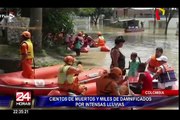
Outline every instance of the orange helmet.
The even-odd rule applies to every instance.
[[[22,34],[23,36],[27,38],[31,38],[31,33],[27,31],[24,31]]]
[[[110,71],[110,73],[112,73],[116,75],[117,77],[122,76],[122,70],[118,67],[113,67]]]
[[[99,37],[100,36],[103,34],[100,32],[97,33]]]
[[[70,62],[74,63],[75,59],[75,58],[71,56],[68,56],[64,57],[64,62],[67,64],[71,63]]]

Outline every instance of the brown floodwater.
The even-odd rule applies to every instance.
[[[90,31],[86,31],[84,32],[91,33],[95,33],[99,31],[103,33],[104,37],[106,40],[106,45],[111,48],[114,47],[114,39],[119,35],[123,35],[126,41],[122,48],[120,48],[120,50],[125,56],[126,63],[126,67],[128,67],[128,63],[130,59],[130,54],[133,52],[137,52],[138,56],[140,57],[142,62],[145,62],[151,55],[155,53],[155,49],[158,47],[162,47],[164,51],[164,53],[162,53],[168,57],[168,63],[172,66],[174,67],[177,78],[179,78],[179,35],[175,35],[176,33],[176,29],[169,29],[168,32],[167,36],[164,35],[164,30],[160,29],[157,29],[155,34],[153,34],[153,30],[147,29],[143,32],[126,33],[125,34],[123,29],[100,26],[102,27],[93,27]],[[111,62],[110,53],[108,52],[100,52],[100,48],[90,48],[89,52],[87,53],[83,53],[78,59],[82,60],[85,69],[88,69],[94,67],[104,67],[109,69]],[[174,104],[170,105],[166,107],[161,107],[156,109],[158,110],[161,109],[165,110],[166,109],[170,110],[179,109],[178,105],[176,105],[180,103],[178,101]]]
[[[162,47],[164,51],[164,53],[162,53],[168,57],[168,63],[174,67],[177,77],[179,77],[179,55],[178,57],[179,51],[179,36],[175,35],[176,31],[175,29],[170,29],[168,30],[168,34],[166,37],[164,34],[164,30],[156,30],[156,34],[154,35],[152,30],[148,29],[147,28],[144,32],[124,33],[123,29],[114,28],[108,27],[100,27],[98,28],[92,28],[92,31],[84,31],[87,32],[92,32],[102,31],[103,34],[106,40],[106,45],[111,48],[114,47],[114,41],[115,37],[119,35],[123,35],[126,41],[122,48],[120,48],[120,51],[125,55],[126,59],[126,67],[128,67],[128,62],[130,59],[130,54],[133,52],[137,52],[138,56],[140,57],[142,62],[145,62],[151,55],[155,53],[155,49],[158,47]],[[88,69],[95,66],[99,66],[107,68],[109,68],[109,67],[111,63],[110,53],[108,52],[100,52],[100,48],[90,48],[89,52],[87,53],[82,53],[80,57],[77,59],[82,60],[83,64],[84,62],[85,69]]]

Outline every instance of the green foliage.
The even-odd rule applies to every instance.
[[[94,13],[91,15],[92,20],[92,24],[93,22],[96,26],[97,24],[97,22],[101,14],[102,15],[104,13],[104,9],[102,8],[96,8]]]
[[[103,13],[105,16],[105,18],[111,18],[109,17],[113,16],[114,10],[111,8],[104,8],[104,12],[103,10],[104,13]]]
[[[96,8],[79,8],[79,13],[76,15],[83,16],[90,16],[95,12]]]
[[[48,56],[46,52],[46,50],[42,49],[38,51],[36,51],[35,56],[41,57],[45,57]]]
[[[166,26],[165,29],[165,35],[167,35],[168,26],[170,21],[176,13],[177,15],[178,13],[178,9],[176,8],[177,9],[173,8],[164,8],[165,10]]]
[[[60,47],[64,44],[65,40],[65,35],[68,33],[72,33],[74,29],[74,25],[72,16],[77,12],[77,8],[56,8],[58,9],[52,8],[47,8],[43,9],[43,48],[55,48]],[[59,36],[62,31],[65,33],[64,36],[60,37]],[[50,36],[47,34],[51,34]]]
[[[57,33],[63,31],[66,33],[71,32],[73,32],[73,27],[74,27],[72,18],[70,17],[74,14],[73,9],[63,8],[53,9],[55,8],[50,8],[48,9],[44,9],[43,14],[43,33],[46,34],[50,32],[53,33]]]
[[[109,18],[113,15],[113,11],[112,8],[79,8],[79,13],[76,15],[83,16],[91,16],[92,23],[97,24],[97,20],[99,19],[100,15],[104,14],[105,16],[105,18]]]
[[[20,54],[19,47],[17,46],[3,45],[0,45],[0,55],[2,56],[15,58],[19,58],[20,56]]]
[[[65,55],[72,52],[73,51],[68,51],[66,48],[66,46],[60,46],[62,47],[57,47],[55,50],[55,52],[59,54],[60,55],[64,56]]]

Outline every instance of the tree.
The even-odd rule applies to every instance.
[[[94,13],[91,15],[92,20],[92,24],[93,22],[96,26],[98,21],[98,20],[100,16],[100,15],[104,13],[104,9],[102,8],[96,8]]]
[[[96,25],[97,25],[97,22],[100,16],[103,12],[103,9],[101,8],[81,8],[80,7],[79,12],[77,15],[82,16],[91,16],[91,22]]]
[[[77,15],[82,16],[90,16],[95,12],[96,8],[79,8],[79,12],[78,10]]]
[[[105,18],[111,18],[113,15],[115,11],[114,12],[114,8],[104,8],[103,15],[104,13]]]
[[[165,35],[167,35],[168,26],[170,21],[175,14],[176,12],[177,14],[177,9],[175,8],[165,8],[165,14],[166,22],[165,31]]]
[[[79,12],[75,15],[82,16],[84,16],[89,17],[90,15],[91,19],[91,22],[94,23],[95,23],[94,15],[96,15],[93,13],[96,13],[96,8],[79,8]],[[97,22],[96,23],[97,25]]]
[[[76,15],[83,16],[91,16],[91,22],[96,25],[97,25],[98,20],[100,16],[100,15],[104,14],[106,18],[111,18],[109,17],[113,16],[113,9],[111,8],[80,8],[78,14]]]
[[[64,45],[65,41],[65,36],[68,32],[69,34],[74,32],[74,25],[73,20],[74,12],[75,14],[78,10],[78,8],[56,8],[58,9],[50,8],[47,8],[43,9],[43,47],[50,46],[48,47],[54,48],[59,47],[63,45]],[[51,43],[51,45],[47,45],[49,44],[49,39]],[[51,35],[51,37],[50,37],[47,36]],[[49,38],[50,38],[52,39],[50,40]]]
[[[156,9],[154,9],[154,25],[153,30],[153,34],[155,34],[156,26]]]
[[[32,27],[35,29],[30,29],[30,31],[32,34],[32,41],[34,42],[35,46],[35,50],[41,50],[42,48],[42,8],[31,8],[30,11],[30,27]]]
[[[73,22],[72,15],[74,14],[74,10],[76,9],[70,8],[60,8],[56,9],[52,8],[46,8],[45,10],[44,8],[43,15],[43,33],[46,34],[50,32],[53,33],[57,33],[63,31],[66,33],[71,32],[73,32]]]

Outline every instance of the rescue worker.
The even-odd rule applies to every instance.
[[[105,40],[101,32],[96,33],[98,34],[98,46],[105,46],[106,41]]]
[[[156,53],[149,58],[146,62],[146,64],[148,64],[147,68],[150,73],[152,74],[156,73],[157,67],[161,66],[160,65],[159,60],[158,62],[156,58],[160,57],[163,53],[163,49],[161,47],[157,47],[156,49]]]
[[[66,49],[69,49],[67,48],[71,49],[73,44],[73,34],[67,34],[66,37],[65,41],[66,45]]]
[[[60,68],[59,70],[58,81],[60,90],[71,92],[78,94],[80,94],[84,95],[84,92],[85,94],[87,87],[86,89],[83,85],[82,87],[78,82],[78,80],[77,76],[74,75],[76,75],[83,71],[82,68],[83,67],[79,65],[80,63],[79,61],[78,68],[73,67],[74,61],[75,63],[75,58],[71,56],[66,56],[64,59],[65,65]]]
[[[97,95],[109,95],[116,96],[125,95],[129,94],[129,91],[127,86],[123,85],[120,85],[128,79],[126,77],[123,81],[122,70],[120,68],[116,67],[113,68],[109,71],[111,72],[103,76],[99,79],[96,81]]]
[[[85,48],[89,46],[89,39],[86,37],[88,37],[86,33],[83,37],[83,41],[84,39],[82,48]]]
[[[34,57],[33,46],[31,39],[31,33],[27,31],[25,31],[21,34],[20,49],[21,59],[22,71],[23,69],[22,75],[23,77],[33,79],[35,75],[34,76],[34,71],[32,69],[32,65]]]
[[[154,80],[156,78],[159,80],[158,87],[162,89],[172,89],[173,87],[174,84],[175,86],[175,81],[177,81],[177,79],[175,75],[174,68],[172,67],[167,63],[168,59],[167,57],[162,55],[161,57],[155,59],[158,59],[156,60],[160,62],[160,66],[158,67],[156,72],[154,76],[153,75]]]
[[[110,67],[111,68],[115,67],[119,67],[123,72],[123,76],[124,75],[126,74],[125,65],[125,57],[121,52],[119,49],[120,48],[122,48],[125,41],[123,37],[124,36],[118,36],[115,40],[115,46],[111,49],[110,54],[112,61]]]

